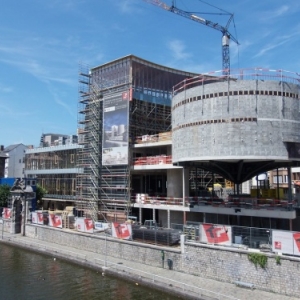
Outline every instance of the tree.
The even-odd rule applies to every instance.
[[[0,185],[0,207],[7,207],[8,200],[10,195],[10,186],[6,184],[2,185]]]
[[[40,206],[42,203],[42,199],[44,196],[44,195],[48,193],[48,191],[40,185],[38,184],[37,183],[36,190],[36,197],[38,206]]]

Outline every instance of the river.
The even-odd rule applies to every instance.
[[[152,299],[165,300],[180,299],[182,298],[170,295],[138,285],[137,283],[125,281],[108,276],[102,276],[102,273],[88,268],[48,256],[0,243],[0,300],[54,300],[58,299],[69,300],[92,300],[96,299],[115,300],[148,300]]]

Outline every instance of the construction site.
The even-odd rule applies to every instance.
[[[84,145],[79,155],[79,167],[84,168],[84,174],[78,175],[78,198],[83,204],[82,209],[91,211],[94,219],[98,218],[108,220],[124,219],[131,214],[132,206],[132,190],[136,185],[134,178],[133,162],[142,155],[141,151],[133,151],[133,145],[146,136],[154,136],[171,130],[171,109],[172,87],[181,80],[195,76],[194,74],[181,71],[157,65],[131,55],[92,69],[80,72],[79,109],[79,126],[78,131],[80,144]],[[162,151],[166,153],[166,149],[156,148],[148,150],[147,156],[155,156]],[[157,174],[149,174],[144,178],[145,184],[157,179]],[[144,189],[135,193],[146,193]],[[163,174],[158,175],[163,178]]]
[[[199,74],[174,69],[148,61],[133,55],[126,56],[93,68],[81,65],[79,75],[78,140],[81,147],[79,155],[79,167],[84,171],[77,176],[77,208],[94,220],[113,221],[123,221],[134,215],[141,223],[147,220],[156,220],[161,225],[170,228],[171,223],[202,222],[216,222],[224,224],[245,224],[259,227],[264,226],[262,220],[275,227],[291,228],[296,216],[292,193],[291,168],[299,166],[300,157],[297,151],[300,147],[299,122],[299,75],[291,72],[258,68],[231,70],[230,64],[229,41],[239,44],[237,37],[229,32],[229,26],[233,20],[233,14],[229,14],[227,25],[222,26],[176,7],[174,0],[170,7],[161,1],[145,1],[164,10],[219,31],[222,35],[222,71]],[[283,197],[278,185],[271,191],[268,186],[263,190],[258,186],[249,186],[245,201],[242,195],[241,185],[264,172],[286,168],[289,179],[288,191]],[[259,216],[255,211],[258,207],[265,209]],[[265,207],[276,208],[276,211],[266,211]],[[281,219],[279,226],[274,220]]]
[[[152,218],[168,228],[172,222],[184,223],[188,222],[213,221],[242,224],[232,206],[244,206],[246,202],[237,195],[238,203],[224,203],[229,194],[239,194],[240,184],[261,173],[272,169],[297,166],[298,160],[293,153],[297,146],[299,127],[297,120],[298,116],[294,108],[299,106],[299,88],[297,75],[265,70],[240,70],[229,77],[223,74],[199,75],[169,68],[155,64],[132,55],[80,72],[78,141],[83,146],[79,151],[79,168],[85,170],[77,177],[77,209],[82,210],[94,220],[113,221],[123,221],[134,214],[140,222]],[[280,199],[279,194],[274,193],[270,207],[286,207],[292,204],[292,199]],[[259,207],[260,196],[253,192],[251,199],[247,201],[247,208]],[[289,227],[291,220],[296,218],[295,212],[284,212],[280,218],[288,220],[285,227]],[[274,212],[265,210],[265,216],[268,222],[274,217],[278,218],[278,211]],[[247,210],[248,217],[242,219],[249,223],[249,217],[255,225],[256,212]],[[282,105],[285,112],[284,118],[278,114]],[[222,206],[226,211],[216,211],[215,206]],[[293,128],[286,119],[293,120]],[[267,104],[272,110],[262,109]],[[274,132],[274,126],[281,129]]]

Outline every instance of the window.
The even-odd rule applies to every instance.
[[[282,175],[280,175],[280,177],[279,175],[277,179],[277,176],[273,176],[273,183],[282,183],[282,178],[283,180]]]

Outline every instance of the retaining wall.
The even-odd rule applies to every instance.
[[[264,253],[268,258],[267,263],[265,268],[257,267],[248,259],[249,250],[214,246],[210,245],[189,243],[185,244],[185,253],[181,253],[180,247],[162,247],[134,242],[115,239],[98,235],[92,235],[70,231],[60,230],[42,226],[26,225],[26,236],[60,245],[66,245],[75,249],[89,250],[89,251],[118,258],[134,261],[156,267],[162,267],[161,251],[164,250],[165,256],[165,267],[167,267],[167,259],[173,260],[173,270],[187,273],[199,276],[199,280],[203,277],[210,278],[218,281],[231,282],[240,281],[254,284],[255,288],[291,296],[299,296],[300,292],[300,285],[299,281],[300,273],[300,259],[295,257],[281,256],[279,265],[276,259],[277,255],[269,253]]]

